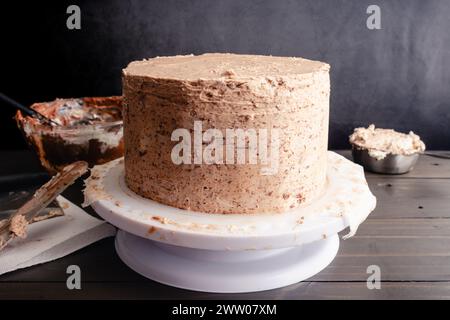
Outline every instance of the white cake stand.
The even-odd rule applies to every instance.
[[[349,236],[353,235],[359,225],[375,207],[376,200],[369,190],[361,167],[332,152],[328,152],[327,186],[322,196],[311,204],[285,213],[271,214],[224,215],[192,212],[171,207],[140,197],[127,188],[124,182],[123,158],[94,168],[86,182],[85,205],[91,204],[98,214],[120,229],[116,238],[116,250],[121,259],[133,270],[153,280],[176,287],[200,291],[229,293],[258,291],[278,288],[307,279],[322,270],[334,259],[339,247],[338,232],[350,226]]]

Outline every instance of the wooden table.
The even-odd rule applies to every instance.
[[[339,253],[330,266],[307,281],[276,290],[244,294],[211,294],[177,289],[154,282],[137,274],[125,266],[115,253],[112,238],[103,240],[59,260],[0,276],[0,299],[17,298],[57,298],[66,299],[79,298],[154,299],[341,299],[450,299],[450,160],[437,158],[423,155],[413,172],[399,176],[388,176],[366,173],[370,188],[378,200],[377,208],[361,226],[353,238],[341,242]],[[26,151],[0,153],[0,175],[39,170],[35,159]],[[68,290],[66,286],[66,267],[73,264],[80,266],[82,274],[82,290]],[[380,290],[367,288],[367,268],[370,264],[380,266],[382,282]],[[64,195],[78,205],[82,198],[80,182],[69,189]],[[346,157],[350,157],[349,151],[341,151]]]

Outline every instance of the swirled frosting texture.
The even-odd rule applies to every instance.
[[[197,56],[160,57],[131,63],[123,71],[125,160],[125,180],[130,189],[140,195],[168,205],[184,209],[209,213],[243,213],[284,212],[310,202],[322,192],[326,178],[329,102],[329,64],[298,58],[226,54],[205,54]],[[179,142],[170,140],[172,132],[180,127],[194,132],[194,121],[201,121],[203,131],[213,128],[222,131],[224,136],[226,129],[266,129],[270,132],[275,128],[279,133],[279,152],[278,170],[273,174],[263,175],[261,168],[268,166],[261,164],[174,164],[171,157],[172,148]]]
[[[388,154],[397,155],[411,155],[415,153],[423,153],[425,150],[425,145],[418,135],[411,131],[407,134],[398,132],[392,129],[375,128],[375,124],[371,124],[368,128],[361,127],[355,128],[353,133],[349,138],[350,143],[358,148],[367,150],[370,156],[379,160],[384,159]]]

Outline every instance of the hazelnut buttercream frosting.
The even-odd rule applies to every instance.
[[[350,143],[354,146],[360,149],[367,149],[370,156],[378,160],[384,159],[388,154],[397,155],[411,155],[417,153],[423,153],[425,150],[425,145],[418,135],[411,131],[407,134],[390,129],[376,128],[374,124],[370,124],[367,129],[363,127],[355,128],[353,133],[349,138]]]
[[[125,181],[128,187],[137,194],[164,204],[184,209],[208,213],[233,213],[237,214],[254,213],[285,212],[311,202],[320,195],[324,188],[326,178],[330,82],[328,64],[301,58],[227,54],[205,54],[197,56],[192,55],[154,58],[130,63],[123,71],[125,163]]]

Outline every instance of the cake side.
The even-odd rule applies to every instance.
[[[218,55],[208,55],[208,62],[202,70],[187,74],[185,78],[180,70],[174,72],[177,58],[159,58],[131,64],[123,73],[125,160],[125,177],[128,187],[136,193],[159,202],[180,208],[209,213],[242,213],[283,212],[309,202],[320,194],[325,183],[329,108],[329,65],[322,63],[298,58],[262,57],[267,73],[247,61],[258,61],[259,56]],[[229,154],[226,141],[227,130],[241,130],[248,134],[245,139],[245,159],[251,158],[250,140],[254,138],[250,133],[256,133],[256,140],[265,129],[270,137],[266,140],[270,161],[263,163],[259,157],[255,163],[197,163],[195,152],[204,155],[213,140],[204,134],[210,132],[209,128],[219,130],[224,139],[219,141],[223,147],[222,161],[226,160]],[[180,141],[173,141],[172,136],[175,130],[182,128],[194,135],[200,131],[201,135],[201,150],[191,147],[190,163],[175,164],[173,160],[173,149]],[[188,68],[200,69],[199,64],[190,62],[196,57],[190,56],[187,68],[185,58],[180,58],[185,72]],[[155,66],[157,60],[167,63],[170,59],[171,67],[165,73],[162,66]],[[240,151],[235,140],[232,158],[237,159]],[[261,156],[262,148],[252,155]],[[279,136],[276,142],[273,138],[276,132]],[[148,69],[149,61],[155,70]],[[276,60],[273,65],[269,64],[272,58]],[[197,74],[199,78],[193,79],[192,74]],[[217,147],[212,154],[217,155]]]

